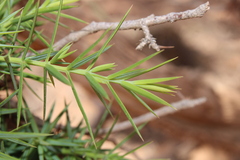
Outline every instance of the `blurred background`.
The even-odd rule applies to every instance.
[[[184,98],[190,98],[207,97],[207,102],[194,108],[181,111],[175,113],[150,122],[141,132],[145,141],[154,141],[148,146],[143,148],[136,153],[137,159],[158,158],[169,158],[172,160],[236,160],[240,159],[240,64],[240,0],[209,0],[211,8],[202,18],[173,22],[150,27],[150,31],[157,40],[158,45],[171,46],[176,46],[172,49],[166,49],[157,57],[148,62],[143,64],[143,67],[150,67],[173,57],[178,57],[178,59],[146,75],[147,78],[154,77],[179,76],[183,76],[183,78],[169,82],[181,88],[175,96],[163,95],[158,95],[169,102],[174,102],[182,100]],[[127,18],[127,20],[137,19],[146,17],[152,14],[157,15],[164,15],[171,12],[178,12],[193,9],[206,2],[201,0],[147,0],[123,0],[119,1],[115,0],[83,0],[78,3],[79,7],[68,10],[64,12],[89,22],[94,21],[116,22],[120,20],[132,4],[133,8]],[[123,68],[155,52],[155,51],[146,47],[141,51],[134,50],[143,36],[142,32],[138,30],[129,30],[127,31],[119,31],[111,43],[114,46],[99,58],[98,64],[111,62],[115,62],[118,66],[116,70]],[[96,125],[104,109],[85,79],[74,74],[73,76],[79,93],[93,126]],[[49,107],[55,100],[60,111],[64,106],[64,99],[71,103],[70,112],[72,120],[76,125],[81,118],[80,113],[74,101],[70,88],[58,82],[55,88],[49,88]],[[115,86],[122,99],[133,117],[138,116],[147,112],[145,108],[140,105],[130,96],[119,87]],[[80,41],[74,44],[72,49],[78,49],[75,55],[65,61],[71,61],[80,53],[91,45],[103,32],[99,32],[82,38]],[[58,39],[62,38],[71,32],[82,29],[86,24],[79,23],[66,19],[62,18],[61,22],[68,25],[71,29],[59,28]],[[41,117],[42,104],[34,97],[26,87],[25,94],[33,111],[37,116]],[[39,30],[43,29],[43,33],[49,36],[51,35],[54,24],[47,22],[44,26],[39,28]],[[113,103],[112,110],[114,114],[119,114],[121,120],[126,120],[125,115],[122,114],[117,104]],[[137,135],[126,148],[130,149],[142,143],[143,143]],[[120,140],[122,136],[132,131],[132,129],[113,135],[116,141]],[[29,80],[32,86],[37,91],[41,94],[42,90],[41,85]],[[36,49],[42,49],[46,47],[38,41],[32,46]],[[148,101],[148,104],[154,109],[161,107],[161,105]],[[41,68],[35,68],[34,72],[41,74]],[[96,50],[100,48],[104,41],[96,48]],[[64,97],[56,99],[54,97]],[[64,125],[64,118],[62,121]]]

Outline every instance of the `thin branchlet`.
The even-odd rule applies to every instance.
[[[152,48],[158,51],[162,47],[158,47],[160,46],[156,44],[156,39],[150,34],[149,27],[152,26],[161,24],[169,22],[171,23],[175,22],[179,20],[183,20],[195,18],[200,18],[210,9],[209,2],[207,2],[203,4],[194,9],[181,12],[173,12],[165,15],[159,16],[151,15],[145,18],[144,18],[133,20],[124,21],[119,30],[126,30],[135,29],[133,30],[140,29],[144,31],[145,37],[141,40],[140,44],[135,48],[137,49],[142,49],[147,43]],[[95,22],[93,21],[88,25],[81,29],[81,30],[73,32],[61,39],[54,44],[54,49],[55,51],[59,50],[64,46],[69,43],[74,43],[78,41],[83,37],[97,32],[99,31],[108,30],[106,29],[114,30],[120,22]],[[31,56],[33,54],[29,53],[28,52],[27,56]],[[44,51],[42,50],[43,51],[38,51],[40,52]]]

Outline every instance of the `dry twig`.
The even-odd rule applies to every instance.
[[[165,106],[156,110],[154,110],[154,112],[158,117],[151,113],[147,113],[138,117],[132,119],[136,125],[142,124],[146,122],[148,122],[157,118],[163,116],[174,113],[180,110],[185,109],[192,108],[205,102],[206,102],[206,98],[204,97],[196,99],[185,99],[181,101],[170,104],[177,109],[175,110],[169,106]],[[133,126],[132,125],[128,120],[123,122],[122,122],[115,125],[111,133],[121,131],[129,128]],[[109,132],[109,128],[105,128],[107,129],[103,129],[98,133],[102,134],[107,133],[108,130]]]
[[[151,26],[165,23],[169,22],[172,23],[179,20],[184,20],[194,18],[200,18],[210,9],[209,2],[207,2],[203,4],[194,9],[181,12],[173,12],[166,15],[158,16],[153,15],[153,14],[145,18],[143,18],[135,20],[124,21],[119,30],[142,29],[145,35],[145,37],[141,40],[140,44],[136,47],[136,49],[141,50],[145,45],[149,44],[149,46],[158,51],[162,48],[174,48],[171,46],[165,46],[157,45],[156,43],[156,39],[151,35],[148,27]],[[61,49],[64,46],[69,43],[74,43],[76,42],[83,37],[93,33],[95,33],[102,30],[106,30],[110,28],[110,30],[114,30],[120,22],[94,22],[94,21],[82,29],[78,31],[73,32],[61,39],[54,44],[54,50],[57,51]],[[27,57],[34,55],[32,54],[34,53],[28,52]],[[38,52],[42,52],[45,50],[42,50]]]
[[[210,9],[209,2],[207,2],[203,4],[194,9],[181,12],[173,12],[166,15],[158,16],[151,15],[145,18],[134,20],[124,21],[120,28],[120,30],[141,29],[144,31],[145,37],[142,41],[137,48],[137,49],[141,49],[147,44],[148,44],[152,47],[157,50],[160,50],[160,47],[157,45],[155,40],[150,33],[148,27],[151,26],[160,24],[168,22],[172,23],[179,20],[184,20],[194,18],[199,18],[201,17]],[[110,28],[112,31],[116,28],[119,23],[120,22],[93,22],[88,25],[79,31],[73,32],[68,35],[54,44],[54,50],[59,50],[68,43],[72,43],[76,42],[81,38],[85,36],[102,30],[106,30]]]

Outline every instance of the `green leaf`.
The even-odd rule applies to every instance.
[[[82,57],[77,57],[68,67],[68,69],[74,69],[83,65],[84,64],[85,64],[90,61],[94,59],[98,56],[99,53],[98,52],[100,51],[96,52],[84,58]],[[107,46],[109,47],[106,47],[104,51],[102,52],[104,52],[110,48],[112,46]],[[81,56],[83,54],[82,52]]]
[[[18,96],[17,110],[18,108],[17,115],[17,127],[18,127],[20,123],[21,113],[22,108],[23,96],[23,85],[24,73],[23,71],[25,67],[24,63],[22,64],[21,65],[19,75],[20,76],[19,85],[19,90],[17,98]],[[11,75],[12,77],[12,74]]]
[[[119,71],[112,74],[107,77],[109,79],[113,79],[122,75],[126,73],[131,72],[131,68],[132,69],[138,66],[144,62],[148,60],[162,52],[163,51],[158,51],[160,52],[157,52],[153,54],[152,54],[145,58],[139,61],[124,69]]]
[[[67,53],[71,46],[69,43],[67,44],[62,48],[60,48],[62,49],[58,51],[56,55],[54,55],[54,56],[50,61],[50,63],[55,63],[61,58],[58,58],[62,55]]]
[[[144,74],[156,69],[172,61],[176,59],[178,57],[174,58],[164,62],[153,67],[148,69],[142,69],[142,71],[137,73],[128,75],[128,77],[125,77],[125,81],[126,79],[130,79]],[[117,76],[116,78],[118,78]]]
[[[40,15],[44,13],[48,13],[56,11],[58,11],[60,7],[59,7],[61,4],[59,0],[54,2],[47,1],[45,0],[43,4],[38,8],[39,12],[38,10],[38,15]],[[36,9],[35,10],[35,6],[32,6],[33,9],[27,10],[26,8],[27,13],[25,14],[23,18],[23,22],[32,19],[32,17],[34,17]],[[61,9],[64,10],[62,9],[67,9],[75,7],[76,6],[65,5],[68,4],[78,1],[79,0],[64,0],[62,4],[62,5]],[[16,23],[17,20],[18,22],[18,18],[20,17],[17,17],[11,22]]]
[[[23,77],[28,78],[41,82],[43,82],[44,78],[43,80],[43,77],[29,73],[23,72]],[[20,76],[22,72],[15,70],[14,69],[14,73],[13,71],[14,75]],[[0,73],[7,74],[11,74],[7,71],[4,71],[0,70]]]
[[[0,44],[0,47],[3,48],[26,48],[23,46],[18,46],[14,45]]]
[[[133,92],[129,90],[128,90],[139,102],[153,114],[157,117],[158,117],[155,113],[151,108],[152,107],[148,107],[150,106],[142,100],[138,95]]]
[[[39,17],[43,18],[50,22],[55,23],[56,21],[56,20],[50,17],[48,17],[44,15],[40,15]],[[70,29],[70,27],[60,22],[59,21],[59,26],[69,29]]]
[[[155,85],[137,85],[138,87],[149,90],[163,93],[176,92],[174,91],[173,90],[162,87]]]
[[[172,107],[171,105],[159,97],[153,94],[152,93],[145,90],[131,83],[124,81],[123,80],[120,84],[125,88],[144,97],[145,97],[159,103],[167,106],[171,106]]]
[[[48,49],[50,45],[48,42],[44,37],[44,35],[42,35],[42,33],[38,31],[35,30],[34,32],[37,39],[39,39],[42,43],[43,41],[44,46],[45,44]]]
[[[97,66],[90,70],[92,72],[99,72],[113,70],[116,65],[113,63],[107,63],[109,64],[105,64]]]
[[[34,4],[34,0],[28,0],[25,6],[24,6],[22,14],[25,15],[30,11],[28,10],[32,10],[34,8],[33,5]]]
[[[42,146],[40,145],[37,146],[38,152],[38,154],[39,160],[44,160],[44,151]]]
[[[118,116],[117,118],[115,118],[113,123],[112,124],[110,128],[104,137],[99,141],[98,140],[97,146],[98,148],[102,148],[102,145],[105,144],[103,143],[107,141],[112,131],[118,120]]]
[[[55,82],[53,77],[48,71],[48,75],[50,80],[54,87],[55,87]]]
[[[59,9],[59,5],[57,6],[49,7],[49,6],[45,8],[41,7],[39,8],[39,12],[40,14],[54,12],[52,11],[57,11]],[[73,6],[67,5],[69,6],[62,6],[61,10],[62,9],[63,10],[73,8],[78,6]],[[33,15],[28,15],[30,16],[28,18],[31,16]],[[26,18],[27,20],[27,17]]]
[[[0,103],[0,108],[6,104],[8,102],[16,95],[17,95],[17,94],[19,90],[14,91],[10,96],[9,96]]]
[[[73,16],[67,14],[61,13],[60,12],[60,16],[66,18],[70,19],[83,23],[87,24],[89,23],[85,21]],[[58,13],[56,12],[50,12],[55,15]]]
[[[93,90],[104,97],[104,98],[109,99],[108,95],[101,85],[97,82],[93,76],[88,72],[87,71],[85,75],[92,88],[95,89]]]
[[[57,118],[55,118],[53,122],[50,122],[52,115],[54,110],[55,104],[53,104],[52,107],[51,111],[48,116],[48,118],[41,131],[43,133],[47,133],[51,132],[51,131],[57,124],[64,113],[66,113],[67,109],[68,109],[69,105],[65,105],[65,108],[58,114]]]
[[[107,85],[109,89],[113,95],[119,105],[128,119],[132,125],[134,129],[140,138],[143,140],[143,139],[139,131],[132,118],[125,106],[115,91],[110,84],[111,83],[107,83]]]
[[[17,40],[18,42],[17,36],[18,38],[18,32],[16,32],[13,37],[12,39],[12,43],[10,44],[15,45],[16,45]],[[15,29],[15,31],[19,31],[20,25],[21,27],[22,14],[20,14],[20,17]],[[11,48],[8,53],[8,56],[12,55],[12,54],[14,50],[14,49]],[[21,43],[19,44],[23,46]],[[16,47],[15,49],[17,49]]]
[[[173,90],[180,89],[176,86],[170,85],[162,84],[154,84],[157,86],[162,87],[168,89]]]
[[[8,155],[1,152],[0,153],[0,159],[7,160],[20,160],[16,158]]]
[[[1,11],[0,15],[3,16],[2,13],[3,12],[5,11],[6,14],[6,10],[3,9],[6,9],[6,4],[7,0],[2,0],[0,4],[0,13]]]
[[[162,82],[168,81],[176,79],[181,78],[181,76],[177,77],[168,77],[160,78],[146,79],[132,81],[132,83],[139,85],[152,84]]]
[[[51,139],[49,138],[45,141],[48,143],[53,146],[69,147],[77,147],[81,144],[84,145],[84,141],[80,141],[82,142],[80,143],[76,141],[73,141],[69,139],[64,138],[64,139],[59,138],[57,139]]]
[[[27,61],[28,59],[31,60],[40,61],[46,59],[46,58],[48,54],[49,53],[42,53],[44,54],[40,54],[36,56],[31,56],[26,58]],[[55,51],[50,53],[50,57],[54,56],[59,52]]]
[[[60,18],[60,13],[62,9],[63,5],[63,0],[58,1],[58,4],[59,2],[57,17],[55,22],[54,29],[53,31],[51,40],[50,45],[48,49],[48,51],[52,52],[55,39],[57,34],[58,26]],[[45,62],[48,62],[50,57],[50,55],[49,53],[45,60]],[[53,2],[51,3],[49,4],[52,5],[55,3]]]
[[[106,122],[107,118],[107,117],[109,114],[109,112],[112,117],[114,116],[112,115],[110,109],[112,104],[110,103],[111,104],[106,104],[106,103],[102,101],[103,98],[100,98],[105,107],[106,109],[103,113],[100,120],[99,121],[94,134],[95,136],[95,138],[98,134],[101,128],[103,128],[104,122]]]
[[[25,132],[26,133],[18,132],[10,132],[0,131],[0,139],[13,138],[22,139],[26,139],[33,138],[42,137],[51,136],[52,134],[33,133],[29,133]]]
[[[17,109],[15,108],[13,109],[0,109],[0,116],[8,114],[16,113],[17,111]]]
[[[121,20],[116,28],[107,40],[99,51],[99,54],[98,55],[92,62],[88,67],[87,70],[90,70],[94,65],[99,57],[103,52],[108,45],[109,41],[110,42],[117,32],[126,18],[129,13],[131,9],[131,6],[130,9],[129,9]]]
[[[68,69],[76,68],[80,66],[81,65],[77,65],[83,58],[88,53],[103,39],[108,32],[110,30],[106,30],[97,40],[98,41],[96,41],[87,49],[76,58],[75,59],[68,67]]]
[[[59,1],[57,1],[49,3],[48,7],[59,7],[60,3]],[[62,5],[64,5],[72,3],[79,1],[80,0],[63,0]]]
[[[21,31],[15,30],[17,31],[10,31],[0,32],[0,35],[11,34],[16,33],[23,32],[23,30]],[[23,46],[22,45],[22,47],[23,47]]]
[[[138,147],[137,147],[134,149],[133,149],[130,151],[124,154],[123,157],[124,157],[130,154],[143,147],[153,142],[148,142],[144,144],[143,144]]]
[[[65,127],[67,131],[67,135],[71,141],[73,141],[75,134],[74,133],[74,129],[72,129],[71,124],[71,122],[68,110],[66,110],[66,115],[65,113],[67,121],[65,126],[67,127]],[[65,107],[67,105],[65,100]]]
[[[51,107],[51,109],[49,113],[48,114],[47,120],[46,118],[44,124],[41,129],[41,133],[47,133],[52,132],[50,131],[54,128],[51,128],[51,124],[54,125],[56,125],[58,121],[61,117],[61,113],[65,112],[65,109],[67,108],[64,108],[54,121],[51,123],[51,119],[55,106],[55,102],[54,102]]]
[[[77,62],[78,64],[80,60],[92,50],[93,50],[93,49],[105,36],[108,32],[110,30],[106,30],[95,42],[82,53],[68,66],[68,69],[74,68],[78,68],[76,67],[74,67],[72,66],[76,66]]]
[[[25,48],[23,53],[22,55],[22,59],[23,61],[26,57],[28,51],[32,42],[32,38],[34,33],[35,27],[37,20],[38,11],[39,1],[36,3],[35,10],[33,18],[33,22],[31,26],[31,28],[27,41],[26,48]],[[24,18],[24,16],[23,18],[21,14],[20,17],[21,19]]]
[[[146,73],[156,69],[172,61],[178,58],[179,57],[175,57],[175,58],[170,59],[160,64],[146,70],[144,73]]]
[[[6,71],[6,68],[10,67],[8,66],[9,62],[8,63],[4,62],[0,62],[0,67],[4,68]],[[20,68],[20,65],[19,64],[11,63],[11,67],[14,68]]]
[[[34,89],[30,86],[26,80],[24,80],[24,83],[27,88],[41,101],[42,101],[42,97],[41,99],[40,95],[37,94]]]
[[[0,30],[3,31],[7,31],[8,29],[12,24],[12,20],[14,19],[15,15],[19,13],[21,10],[22,9],[18,10],[12,13],[0,21]]]
[[[124,73],[112,79],[113,80],[126,80],[131,78],[134,77],[141,75],[145,70],[143,69],[135,69],[137,70],[133,70],[127,71]]]
[[[116,145],[114,148],[109,151],[109,154],[111,154],[115,151],[123,146],[123,144],[124,144],[133,137],[136,133],[136,131],[134,131],[132,132],[119,143],[117,144]],[[143,124],[141,124],[138,128],[138,130],[140,130],[147,124],[145,123]]]
[[[47,103],[47,75],[51,73],[48,73],[48,71],[46,67],[45,67],[43,71],[43,76],[44,80],[43,83],[43,120],[45,120],[46,111]],[[46,62],[45,66],[47,64]],[[53,69],[52,71],[54,71]]]
[[[59,72],[56,68],[51,65],[47,63],[45,66],[45,67],[51,75],[55,77],[55,78],[68,85],[70,85],[69,81],[68,81],[64,75]]]
[[[15,143],[25,146],[30,147],[36,147],[32,145],[21,140],[14,138],[6,138],[5,140]]]
[[[91,126],[89,122],[88,118],[82,105],[77,92],[75,87],[74,86],[74,85],[69,72],[66,73],[69,80],[70,84],[71,87],[75,98],[79,108],[82,114],[86,124],[91,138],[96,148],[96,143],[94,139],[94,136],[92,131]]]
[[[78,62],[74,63],[73,62],[70,64],[69,64],[68,68],[71,67],[71,69],[74,69],[79,67],[94,59],[97,55],[97,51],[96,53],[90,55],[84,58],[79,60]],[[75,65],[72,65],[73,64]]]
[[[24,103],[27,109],[26,111],[29,121],[29,122],[31,126],[31,129],[34,131],[32,132],[39,133],[39,129],[36,121],[34,117],[30,111],[28,106],[26,102],[24,100]],[[18,128],[20,128],[19,126]]]
[[[20,126],[19,127],[12,130],[9,132],[15,132],[20,130],[23,129],[31,124],[32,123],[27,123],[25,124],[24,124]],[[27,111],[29,111],[28,109]]]
[[[73,50],[73,51],[63,54],[62,53],[59,57],[59,60],[61,60],[68,56],[69,56],[77,51],[78,50]],[[69,66],[70,63],[65,62],[65,64],[68,64]],[[58,64],[58,62],[55,63]],[[64,64],[64,62],[61,63]]]

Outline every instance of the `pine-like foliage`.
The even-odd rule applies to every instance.
[[[145,107],[154,114],[153,110],[144,101],[142,97],[152,100],[161,104],[171,106],[170,104],[151,92],[171,93],[178,87],[161,84],[163,82],[175,79],[180,77],[171,77],[135,80],[131,79],[156,69],[175,59],[172,59],[150,68],[142,69],[135,69],[141,64],[147,61],[160,53],[159,51],[121,70],[106,76],[101,75],[101,71],[113,70],[116,64],[112,63],[96,65],[98,58],[111,47],[110,42],[118,30],[128,13],[123,17],[116,29],[112,33],[101,48],[96,52],[92,53],[93,48],[105,37],[108,31],[104,32],[89,48],[84,51],[73,61],[69,63],[61,60],[78,51],[69,51],[72,44],[68,44],[56,51],[53,47],[57,33],[57,27],[62,24],[59,21],[60,17],[66,17],[84,24],[84,21],[68,15],[61,13],[61,10],[68,9],[75,6],[69,5],[78,0],[45,0],[41,5],[33,0],[28,1],[24,8],[14,11],[13,9],[18,0],[1,0],[0,6],[0,77],[3,84],[1,90],[5,90],[9,96],[1,101],[0,106],[1,125],[0,138],[1,144],[0,159],[6,159],[13,160],[18,158],[23,159],[87,159],[122,159],[129,153],[122,155],[113,152],[118,148],[128,139],[134,134],[132,133],[112,150],[102,150],[101,146],[110,134],[111,130],[103,139],[96,141],[94,137],[98,133],[92,131],[87,117],[78,95],[72,79],[71,74],[76,74],[84,76],[106,108],[109,112],[110,99],[108,93],[111,93],[131,123],[136,133],[141,137],[139,129],[135,124],[132,118],[112,84],[117,84],[123,87]],[[43,115],[45,116],[47,93],[47,85],[50,83],[54,84],[53,77],[68,85],[71,87],[78,105],[87,127],[82,127],[80,123],[78,128],[70,128],[70,120],[61,133],[54,133],[52,132],[56,124],[63,113],[67,113],[67,103],[66,107],[55,121],[50,123],[51,112],[48,116],[44,124],[41,128],[36,123],[25,102],[22,90],[26,82],[24,78],[30,78],[44,84],[44,96],[43,103],[44,111]],[[42,23],[37,20],[38,16],[55,22],[55,28],[49,42],[47,38],[34,28]],[[9,131],[6,115],[16,113],[16,129]],[[32,42],[37,39],[41,40],[48,48],[40,52],[30,47]],[[44,76],[39,76],[25,72],[25,70],[31,70],[32,65],[44,68]],[[17,97],[18,101],[16,108],[7,108],[10,102],[13,97]],[[22,41],[18,38],[18,34],[26,30],[29,34],[28,38]],[[10,75],[13,86],[13,92],[9,95],[9,90],[6,80]],[[90,138],[84,141],[81,137],[88,131]],[[44,13],[54,14],[57,18],[54,20],[49,18]],[[21,117],[28,123],[20,125]],[[81,68],[83,64],[88,64],[87,68]],[[110,92],[107,91],[102,85],[106,85]],[[103,121],[106,117],[107,111],[103,116]],[[55,108],[53,104],[52,110]],[[101,122],[98,127],[101,127]]]

